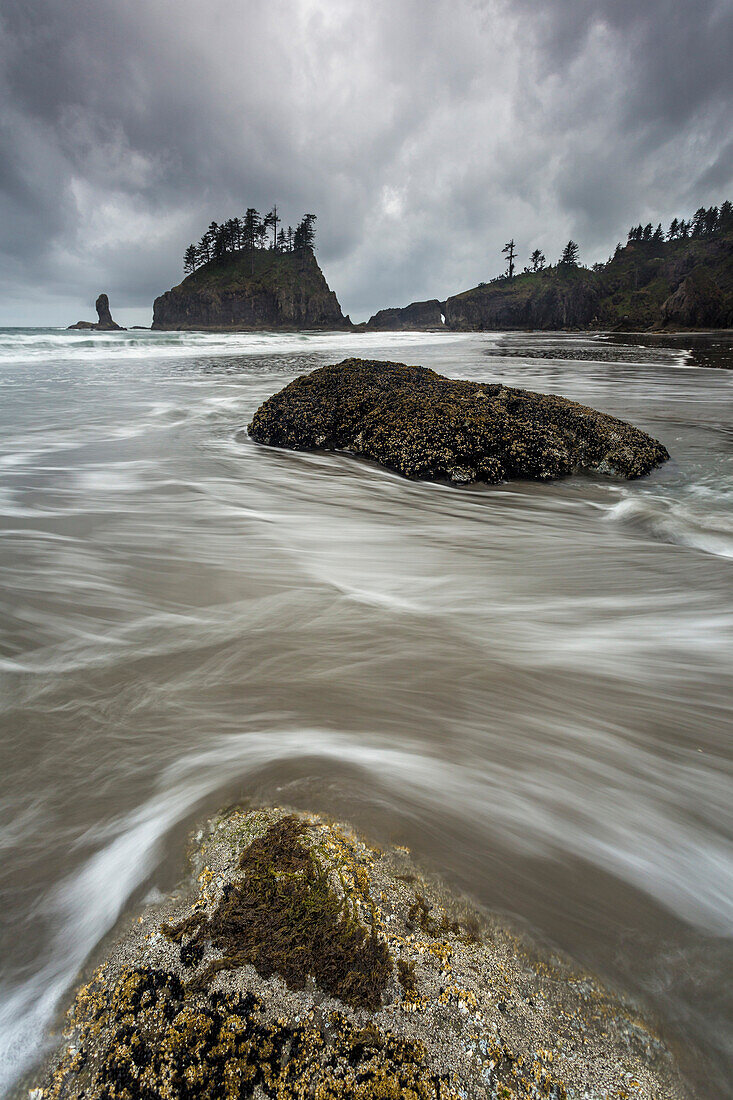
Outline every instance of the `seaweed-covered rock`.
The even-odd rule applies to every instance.
[[[623,421],[558,396],[544,395],[496,384],[451,380],[423,367],[387,362],[349,359],[298,378],[259,407],[247,431],[259,443],[300,450],[315,449],[352,452],[374,460],[409,477],[448,480],[458,483],[482,482],[496,483],[509,478],[552,479],[583,470],[637,478],[670,458],[663,444]]]
[[[419,873],[405,849],[377,850],[348,829],[313,816],[272,810],[233,810],[209,823],[192,850],[196,888],[146,909],[76,996],[62,1050],[53,1057],[32,1096],[53,1100],[232,1100],[248,1097],[307,1100],[490,1100],[567,1100],[572,1097],[631,1096],[644,1100],[681,1100],[688,1095],[667,1049],[635,1011],[558,957],[543,958],[529,945]]]

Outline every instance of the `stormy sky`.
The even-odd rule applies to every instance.
[[[521,265],[536,246],[554,262],[569,236],[579,241],[584,263],[606,258],[632,222],[664,221],[733,196],[733,4],[726,0],[377,0],[0,0],[0,324],[62,324],[93,315],[93,299],[104,289],[122,323],[149,323],[152,298],[180,280],[183,248],[214,220],[277,203],[288,222],[307,211],[318,214],[317,256],[345,311],[357,320],[384,306],[455,293],[500,272],[502,243],[514,235]]]

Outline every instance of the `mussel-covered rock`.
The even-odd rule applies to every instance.
[[[640,1100],[681,1100],[688,1095],[668,1050],[635,1010],[557,956],[545,956],[463,898],[421,874],[405,849],[376,849],[347,827],[313,816],[275,809],[231,810],[209,822],[192,847],[193,873],[190,888],[146,909],[78,991],[61,1047],[50,1059],[29,1095],[46,1100],[307,1100],[458,1100],[464,1098],[543,1100],[634,1096]]]
[[[260,406],[247,430],[260,443],[300,450],[317,449],[350,452],[376,461],[410,478],[445,479],[457,483],[497,483],[509,478],[553,479],[584,470],[630,478],[640,477],[670,458],[664,445],[626,422],[559,396],[541,394],[494,384],[449,379],[423,367],[358,359],[349,359],[299,377]]]

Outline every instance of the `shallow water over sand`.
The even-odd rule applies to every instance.
[[[683,346],[642,346],[580,336],[377,334],[198,335],[26,332],[0,332],[0,850],[0,1084],[4,1089],[40,1052],[58,1002],[101,939],[146,893],[169,888],[181,873],[184,834],[203,813],[234,800],[275,801],[346,817],[374,837],[409,844],[419,859],[491,909],[504,911],[539,939],[565,950],[655,1012],[703,1096],[731,1097],[733,884],[730,673],[733,662],[732,371],[701,365]],[[297,374],[351,354],[421,363],[447,374],[564,394],[629,420],[664,441],[673,461],[640,483],[577,478],[547,486],[523,482],[463,489],[415,483],[345,456],[284,453],[254,445],[243,430],[259,403]]]

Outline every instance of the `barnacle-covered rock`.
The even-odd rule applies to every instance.
[[[300,377],[262,404],[248,428],[251,437],[260,443],[300,450],[316,449],[351,452],[376,461],[410,478],[445,479],[457,483],[496,483],[509,478],[553,479],[579,471],[594,471],[630,479],[640,477],[670,458],[664,446],[647,434],[618,419],[566,399],[493,384],[448,379],[428,369],[389,362],[349,359]]]
[[[193,852],[195,889],[146,909],[76,996],[65,1041],[31,1095],[49,1100],[233,1100],[248,1097],[306,1100],[457,1100],[461,1098],[548,1100],[633,1096],[642,1100],[682,1100],[687,1094],[668,1051],[635,1011],[559,958],[548,958],[418,871],[403,848],[384,851],[368,845],[349,829],[313,816],[272,810],[232,810],[211,822]]]

